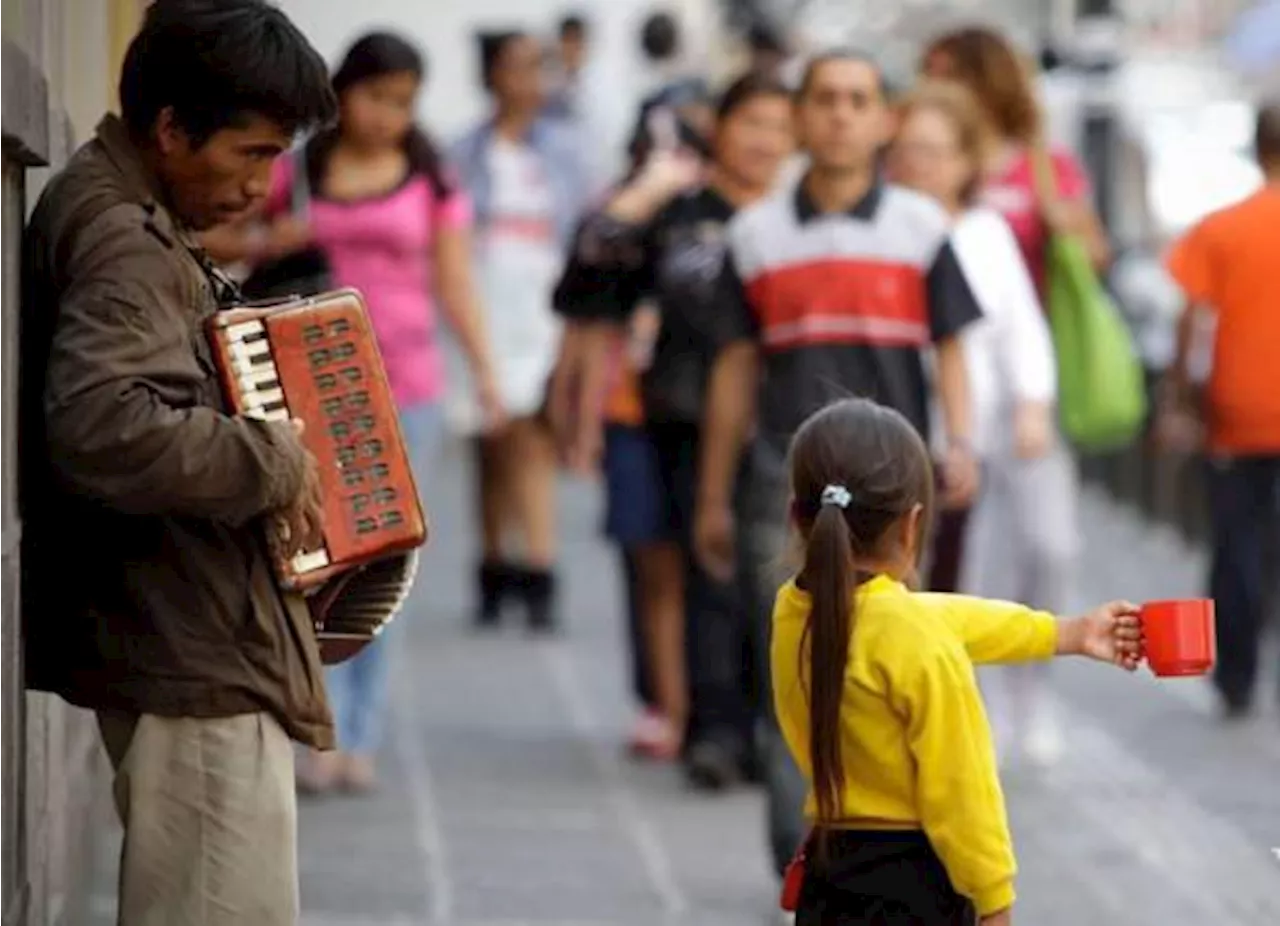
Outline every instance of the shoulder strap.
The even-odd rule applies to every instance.
[[[1028,147],[1032,177],[1039,212],[1042,217],[1049,211],[1050,206],[1056,204],[1058,197],[1056,170],[1047,140],[1042,132],[1038,132]]]

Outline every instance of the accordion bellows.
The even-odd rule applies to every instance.
[[[317,460],[323,491],[323,546],[276,565],[281,586],[307,593],[326,662],[347,658],[373,637],[404,603],[416,571],[417,549],[426,541],[427,527],[389,385],[361,296],[348,288],[312,297],[253,307],[236,307],[219,312],[209,324],[214,358],[232,412],[273,422],[300,418],[306,425],[301,439]]]

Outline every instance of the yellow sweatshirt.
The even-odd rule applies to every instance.
[[[861,586],[854,605],[853,635],[841,713],[841,751],[845,780],[841,806],[841,826],[868,829],[922,828],[941,859],[956,890],[973,901],[982,916],[1012,905],[1016,868],[991,735],[972,664],[1050,659],[1058,643],[1055,617],[1019,605],[955,595],[915,593],[886,576],[878,576]],[[779,591],[774,611],[771,653],[773,692],[780,726],[790,750],[807,779],[812,781],[807,687],[801,682],[801,641],[811,608],[809,595],[790,582]],[[806,810],[811,819],[817,811],[811,794]]]

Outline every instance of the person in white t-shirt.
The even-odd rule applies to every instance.
[[[998,213],[976,204],[985,134],[979,109],[964,89],[954,84],[923,84],[903,100],[899,133],[890,160],[895,180],[937,198],[954,217],[952,245],[985,317],[963,332],[973,412],[973,448],[984,464],[983,488],[964,529],[958,591],[1046,606],[1069,595],[1077,538],[1073,465],[1055,424],[1056,368],[1049,329],[1034,286],[1010,228]],[[1010,739],[1034,758],[1050,758],[1055,746],[1046,715],[1030,706],[1042,678],[1014,670],[989,692],[998,741],[1006,754]]]
[[[476,434],[481,538],[476,623],[484,628],[498,624],[508,600],[524,606],[531,630],[550,631],[557,625],[555,562],[558,556],[555,505],[556,451],[545,409],[549,380],[556,362],[561,333],[560,321],[552,310],[552,293],[585,197],[580,139],[562,120],[545,116],[543,49],[532,35],[516,31],[479,35],[481,75],[494,109],[452,148],[453,166],[474,206],[473,267],[487,314],[496,384],[508,419],[500,428],[489,427],[467,390],[454,390],[447,409],[454,424]],[[521,548],[519,559],[508,552],[508,534],[517,534]],[[454,382],[463,381],[466,371],[457,370]]]

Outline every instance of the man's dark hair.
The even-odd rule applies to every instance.
[[[716,103],[715,115],[717,123],[725,121],[746,105],[761,97],[779,97],[785,99],[790,99],[791,93],[786,84],[771,75],[749,72],[731,83],[721,94]]]
[[[588,31],[587,21],[583,16],[576,14],[570,14],[565,16],[559,21],[558,34],[561,39],[574,38],[585,39]]]
[[[839,48],[824,52],[814,57],[807,63],[796,91],[796,98],[801,99],[806,96],[818,71],[827,64],[837,62],[854,62],[866,64],[872,68],[877,76],[878,87],[882,95],[887,95],[887,89],[882,68],[873,56],[866,52],[853,48]]]
[[[1280,101],[1269,101],[1259,105],[1258,109],[1255,133],[1255,150],[1258,161],[1265,168],[1275,169],[1280,167]]]
[[[148,9],[140,31],[130,44],[123,63],[119,91],[123,118],[131,133],[141,139],[149,136],[161,111],[172,106],[175,121],[199,147],[219,130],[236,125],[255,115],[270,120],[290,134],[329,122],[337,110],[325,62],[283,12],[261,0],[155,0]]]
[[[679,26],[674,16],[666,12],[659,12],[648,17],[641,28],[640,41],[641,47],[647,58],[654,62],[666,61],[675,57],[679,47]]]

